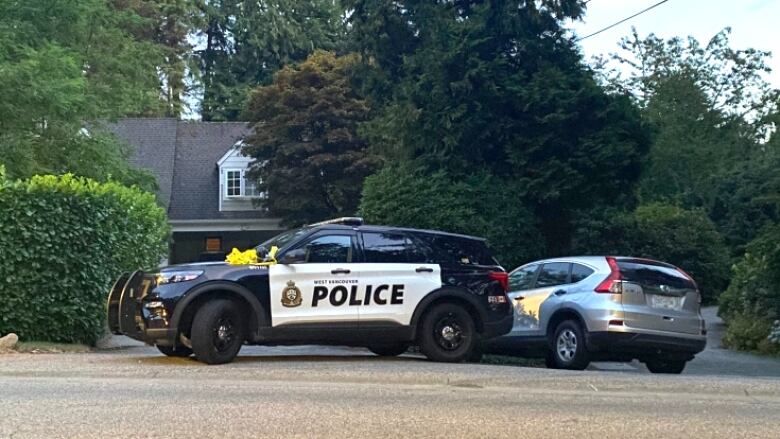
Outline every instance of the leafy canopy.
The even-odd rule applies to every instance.
[[[333,217],[351,215],[356,213],[364,178],[377,170],[381,163],[379,158],[368,151],[368,145],[357,133],[357,126],[368,119],[370,112],[368,104],[349,83],[349,72],[358,59],[353,55],[338,57],[329,52],[317,51],[297,67],[286,67],[277,73],[272,84],[256,88],[250,95],[246,115],[254,124],[254,131],[246,140],[245,154],[256,158],[249,174],[258,180],[259,190],[267,195],[262,202],[271,215],[279,216],[286,225],[293,226]]]

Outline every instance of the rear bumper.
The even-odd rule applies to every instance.
[[[591,332],[586,334],[588,350],[592,352],[622,354],[651,354],[674,353],[694,355],[704,350],[706,343],[706,337],[686,334],[667,334],[645,333],[602,331],[600,332]]]
[[[508,314],[508,315],[498,320],[488,322],[484,322],[482,336],[483,339],[491,339],[508,333],[513,328],[514,314]]]

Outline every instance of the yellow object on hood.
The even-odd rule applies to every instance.
[[[265,261],[259,261],[256,249],[251,249],[243,251],[238,250],[237,248],[233,248],[226,258],[226,262],[231,265],[249,265],[268,266],[276,264],[275,256],[278,251],[278,246],[273,246],[268,253]]]

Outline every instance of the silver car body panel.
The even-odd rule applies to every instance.
[[[664,288],[657,291],[632,282],[621,281],[623,294],[595,293],[596,287],[609,276],[611,269],[605,256],[584,256],[547,259],[523,265],[510,273],[510,286],[513,277],[517,272],[532,266],[559,262],[581,264],[593,270],[592,274],[578,282],[550,287],[511,291],[508,295],[515,308],[515,319],[512,331],[504,336],[517,341],[521,337],[538,338],[546,335],[555,328],[549,328],[550,319],[559,311],[573,312],[580,316],[588,332],[608,332],[642,334],[700,340],[705,340],[707,336],[702,334],[703,319],[700,313],[699,296],[696,290]],[[682,305],[680,309],[658,309],[649,302],[654,294],[680,298]],[[609,324],[618,320],[624,324]]]

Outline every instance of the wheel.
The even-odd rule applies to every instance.
[[[401,355],[407,351],[409,347],[409,345],[405,343],[399,343],[395,344],[388,344],[368,346],[368,350],[375,354],[379,356],[388,356],[388,357]]]
[[[551,341],[551,351],[546,363],[557,369],[583,370],[588,366],[590,362],[588,353],[586,349],[584,335],[579,323],[573,320],[567,320],[560,323],[556,328]]]
[[[671,360],[659,358],[645,362],[647,368],[651,373],[674,374],[680,374],[684,369],[686,365],[686,361],[682,360]]]
[[[245,339],[246,325],[240,309],[236,303],[229,300],[220,299],[207,302],[197,312],[193,321],[191,336],[193,350],[197,359],[208,364],[224,364],[233,360],[241,348]]]
[[[156,345],[157,349],[162,353],[167,356],[172,357],[189,357],[193,353],[192,349],[185,346],[169,347],[171,346],[162,346]]]
[[[445,362],[461,362],[469,358],[475,346],[477,339],[475,325],[472,317],[463,307],[450,303],[443,303],[433,307],[423,316],[420,329],[418,342],[422,353],[432,361]]]

